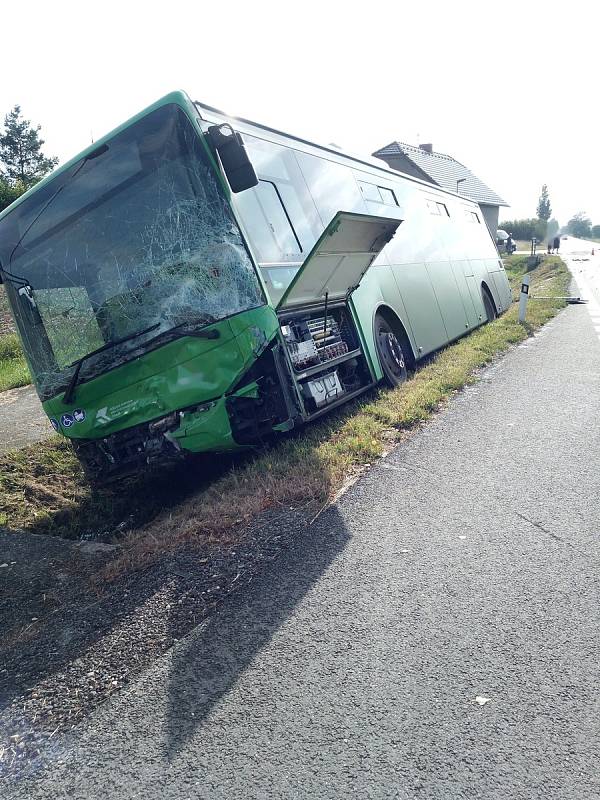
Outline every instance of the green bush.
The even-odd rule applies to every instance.
[[[529,240],[535,237],[539,241],[543,240],[546,236],[547,225],[546,221],[535,218],[530,219],[510,220],[499,223],[499,227],[512,235],[513,239],[524,241]]]

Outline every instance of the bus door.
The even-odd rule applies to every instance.
[[[480,303],[476,305],[477,293],[477,284],[473,267],[468,260],[452,261],[452,267],[456,281],[460,289],[464,307],[469,325],[468,328],[473,328],[479,325],[482,320]]]

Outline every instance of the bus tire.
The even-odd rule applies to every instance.
[[[378,311],[374,321],[374,335],[377,352],[386,383],[392,387],[397,387],[407,379],[406,356],[401,342],[389,321]]]
[[[488,288],[483,283],[482,288],[482,297],[484,308],[486,315],[486,321],[490,322],[497,318],[498,315],[496,309],[493,299]]]

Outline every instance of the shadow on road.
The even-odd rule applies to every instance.
[[[219,699],[226,693],[346,545],[349,536],[332,508],[309,526],[305,511],[279,510],[264,513],[235,544],[179,550],[150,569],[111,586],[102,597],[92,598],[79,581],[77,595],[46,617],[42,629],[17,639],[3,635],[0,645],[0,732],[0,745],[11,745],[7,736],[17,734],[26,745],[11,768],[29,770],[40,758],[50,764],[58,736],[49,741],[49,734],[76,726],[96,707],[177,642],[170,672],[167,728],[169,757],[176,753]],[[44,574],[35,569],[38,596],[46,593],[45,579],[63,569],[54,550],[44,553],[48,561]],[[0,611],[11,618],[11,589],[4,598],[0,592]],[[56,548],[61,540],[40,537]],[[31,592],[24,587],[22,601],[27,602]],[[17,534],[3,534],[15,542],[22,538]],[[24,559],[24,554],[15,552],[13,561]],[[0,777],[6,767],[0,757]]]
[[[203,535],[166,553],[152,566],[129,573],[113,583],[97,585],[98,595],[88,582],[112,556],[101,553],[91,565],[73,545],[50,536],[25,537],[21,531],[3,531],[15,554],[8,556],[10,580],[0,590],[0,754],[2,750],[2,732],[20,735],[27,746],[20,752],[24,763],[46,749],[46,738],[77,726],[91,712],[190,632],[192,639],[174,650],[169,719],[169,752],[174,752],[228,689],[345,546],[348,534],[335,521],[336,510],[331,509],[309,526],[306,521],[317,511],[312,497],[305,508],[272,507],[250,522],[228,528],[217,542]],[[193,469],[201,461],[191,460],[180,468],[139,485],[134,495],[123,485],[96,503],[93,494],[49,515],[51,521],[33,522],[24,530],[28,534],[54,529],[79,532],[88,519],[100,520],[105,530],[123,516],[123,504],[129,500],[128,523],[150,522],[158,513],[177,509],[232,466],[231,458],[210,456],[212,471],[200,475]],[[312,453],[314,474],[319,476],[326,493],[331,488],[328,464],[320,459],[318,445],[355,408],[353,404],[312,429],[307,445]],[[195,719],[181,713],[190,704],[197,709]],[[253,459],[251,454],[234,459],[237,466]],[[31,548],[28,554],[19,545]]]
[[[285,515],[273,521],[274,533],[285,537],[286,543],[280,556],[255,573],[243,592],[237,592],[184,643],[174,651],[170,672],[168,693],[167,748],[169,758],[173,758],[202,723],[213,707],[235,684],[239,677],[290,616],[296,607],[344,549],[349,539],[349,535],[336,507],[332,507],[312,525],[305,523],[299,530],[284,529],[287,523],[294,525],[298,520],[286,520]]]

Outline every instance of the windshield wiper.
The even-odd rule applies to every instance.
[[[63,397],[63,403],[68,404],[72,403],[82,364],[88,359],[93,356],[145,334],[158,328],[161,323],[157,323],[145,329],[131,334],[120,339],[108,342],[95,350],[88,353],[77,360],[70,365],[76,367]]]
[[[162,323],[158,323],[141,331],[136,332],[120,339],[109,342],[97,349],[85,355],[71,364],[75,369],[63,398],[64,404],[70,404],[74,399],[74,393],[78,380],[81,367],[84,361],[93,356],[159,328]],[[175,332],[181,335],[209,339],[216,339],[220,337],[220,332],[214,329],[210,330],[201,329],[195,330],[181,330],[188,326],[200,323],[206,326],[217,320],[213,317],[195,321],[187,321],[166,330],[144,343],[146,346]]]
[[[160,333],[156,336],[149,340],[146,344],[150,344],[173,333],[177,335],[194,337],[208,339],[216,339],[220,337],[220,331],[215,329],[207,330],[204,328],[187,330],[187,327],[199,324],[207,325],[217,321],[213,317],[201,320],[183,322]]]

